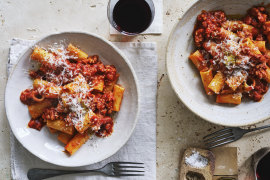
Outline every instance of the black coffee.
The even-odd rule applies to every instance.
[[[152,18],[152,12],[150,7],[148,3],[144,0],[119,0],[116,4],[113,10],[113,19],[117,26],[116,28],[121,31],[124,31],[130,33],[140,33],[147,29],[149,26],[151,22]]]

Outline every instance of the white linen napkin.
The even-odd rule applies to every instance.
[[[36,157],[29,152],[17,141],[12,133],[10,133],[11,149],[11,177],[15,180],[27,180],[27,169],[34,168],[70,169],[92,169],[101,167],[109,162],[118,161],[130,161],[145,162],[145,176],[131,177],[122,177],[119,179],[129,179],[152,180],[156,179],[156,103],[157,81],[157,59],[156,44],[151,42],[143,43],[125,43],[119,42],[114,44],[120,48],[129,59],[135,71],[139,81],[139,87],[141,94],[140,110],[137,124],[133,134],[127,143],[115,154],[102,162],[87,166],[75,168],[66,168],[50,164]],[[17,39],[13,39],[11,42],[10,53],[8,67],[8,73],[11,72],[12,67],[17,63],[18,58],[23,51],[32,44],[33,41]],[[78,174],[76,175],[68,175],[52,178],[50,179],[59,180],[65,178],[65,180],[78,180],[91,179],[96,180],[117,179],[119,178],[106,177],[102,175],[94,174],[96,175],[88,174]]]
[[[153,0],[153,1],[155,8],[155,15],[154,19],[152,23],[148,29],[142,33],[140,34],[162,34],[163,30],[163,0]],[[111,26],[110,27],[110,34],[121,34]]]

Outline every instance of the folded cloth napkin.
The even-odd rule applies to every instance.
[[[126,43],[118,42],[114,45],[118,46],[129,59],[135,71],[139,81],[139,87],[141,94],[140,110],[137,124],[133,134],[127,143],[115,154],[109,158],[99,163],[87,166],[75,168],[67,168],[56,166],[41,160],[30,153],[17,141],[11,132],[10,140],[11,142],[11,175],[14,180],[27,180],[27,169],[34,168],[70,169],[92,169],[101,167],[109,162],[118,161],[130,161],[145,162],[145,177],[122,177],[119,179],[136,179],[151,180],[156,179],[156,103],[157,81],[157,62],[156,43]],[[16,39],[11,40],[9,63],[8,64],[8,72],[10,72],[12,68],[16,63],[20,54],[33,43],[33,41]],[[65,180],[73,180],[92,179],[96,180],[117,179],[119,178],[106,177],[102,175],[79,174],[75,175],[66,175]],[[54,180],[64,178],[62,177],[55,177]]]
[[[154,19],[152,23],[148,29],[142,33],[140,34],[162,34],[163,28],[163,0],[153,0],[153,1],[155,8],[155,15]],[[110,34],[120,34],[119,32],[115,30],[111,25],[110,27]]]

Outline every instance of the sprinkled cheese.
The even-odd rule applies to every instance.
[[[235,99],[239,99],[239,96],[241,98],[242,97],[242,93],[236,93],[234,94],[233,94],[232,98]]]
[[[50,67],[44,76],[47,81],[39,80],[38,79],[36,83],[38,87],[36,88],[40,94],[53,94],[58,95],[59,100],[59,104],[66,108],[70,110],[69,119],[74,126],[80,128],[84,126],[85,115],[90,112],[92,112],[91,106],[93,99],[87,96],[87,94],[92,91],[91,84],[88,84],[87,81],[83,75],[77,73],[72,66],[68,59],[74,59],[78,58],[68,54],[69,53],[64,46],[65,45],[59,44],[55,44],[49,47],[47,52],[49,52],[45,59],[45,66]],[[73,90],[75,92],[66,92],[62,93],[62,89],[61,86],[67,87]]]
[[[61,98],[63,102],[63,104],[69,108],[74,114],[74,117],[72,117],[72,122],[74,126],[79,126],[79,127],[83,126],[84,118],[88,110],[81,105],[81,100],[82,94],[77,95],[77,94],[62,93]]]
[[[235,70],[232,75],[227,78],[226,81],[227,85],[233,90],[235,91],[247,78],[247,73],[245,71]]]
[[[244,53],[243,50],[243,45],[247,40],[243,38],[238,37],[236,34],[229,31],[225,31],[224,29],[221,29],[220,33],[222,33],[225,35],[225,39],[218,43],[214,42],[215,41],[210,40],[204,44],[205,49],[212,55],[212,61],[213,65],[221,65],[221,68],[225,66],[228,71],[224,71],[229,73],[233,70],[240,69],[246,74],[250,67],[250,57],[249,55]]]

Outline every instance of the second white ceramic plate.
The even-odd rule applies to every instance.
[[[256,102],[244,100],[241,104],[237,106],[220,104],[215,103],[214,97],[205,94],[199,73],[192,63],[188,59],[189,54],[194,51],[193,38],[192,34],[197,16],[201,13],[202,10],[224,10],[227,15],[246,14],[247,10],[253,6],[258,5],[262,2],[269,3],[269,1],[248,0],[200,0],[188,10],[175,27],[170,37],[167,49],[167,69],[170,81],[174,90],[178,96],[187,107],[196,114],[206,120],[213,123],[228,126],[241,126],[253,124],[266,119],[270,117],[270,91],[266,93],[266,94],[261,102]]]

